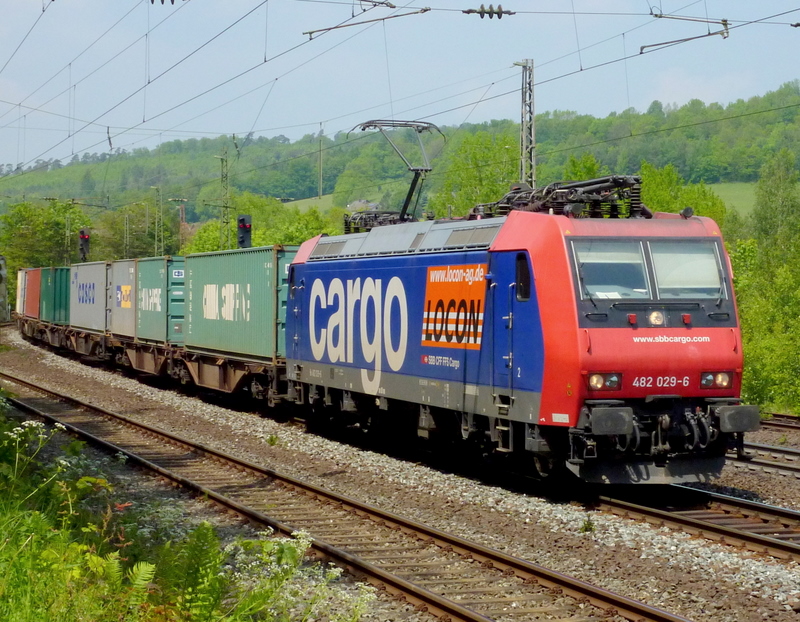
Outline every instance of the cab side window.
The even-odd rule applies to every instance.
[[[530,299],[531,293],[531,273],[527,255],[524,253],[518,253],[516,257],[516,299],[519,301],[526,301]]]

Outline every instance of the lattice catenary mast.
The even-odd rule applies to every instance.
[[[514,64],[522,67],[522,102],[520,132],[520,181],[526,183],[532,188],[536,187],[535,117],[534,98],[534,64],[531,58]]]

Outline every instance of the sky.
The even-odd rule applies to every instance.
[[[484,122],[493,119],[521,119],[521,60],[534,60],[535,112],[568,110],[600,117],[632,107],[643,113],[654,100],[677,107],[693,99],[724,104],[764,94],[799,78],[800,19],[800,2],[736,0],[503,0],[501,19],[462,12],[482,6],[477,0],[179,0],[110,0],[0,0],[0,164],[30,165],[39,160],[59,159],[65,164],[75,155],[157,147],[161,142],[224,135],[287,136],[291,141],[321,131],[330,137],[373,119],[421,120],[442,126]]]

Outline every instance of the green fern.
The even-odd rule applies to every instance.
[[[120,590],[122,586],[122,582],[124,574],[121,562],[119,558],[119,552],[115,551],[105,556],[104,560],[105,562],[103,575],[107,582],[110,589],[116,592]]]
[[[147,597],[149,588],[156,572],[156,565],[146,562],[138,562],[127,572],[126,577],[130,585],[126,605],[129,612],[133,615],[145,601]]]
[[[225,591],[226,580],[222,571],[223,556],[220,549],[219,541],[212,526],[208,522],[203,522],[191,532],[188,538],[183,544],[175,546],[172,550],[165,550],[166,558],[173,558],[170,581],[175,591],[175,602],[180,611],[190,616],[192,622],[201,622],[213,619],[222,601]]]

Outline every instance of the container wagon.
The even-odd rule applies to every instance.
[[[186,320],[181,368],[177,373],[185,380],[189,379],[199,386],[232,393],[245,385],[255,398],[267,398],[271,406],[285,398],[285,329],[289,266],[298,247],[270,246],[190,255],[186,257]]]

